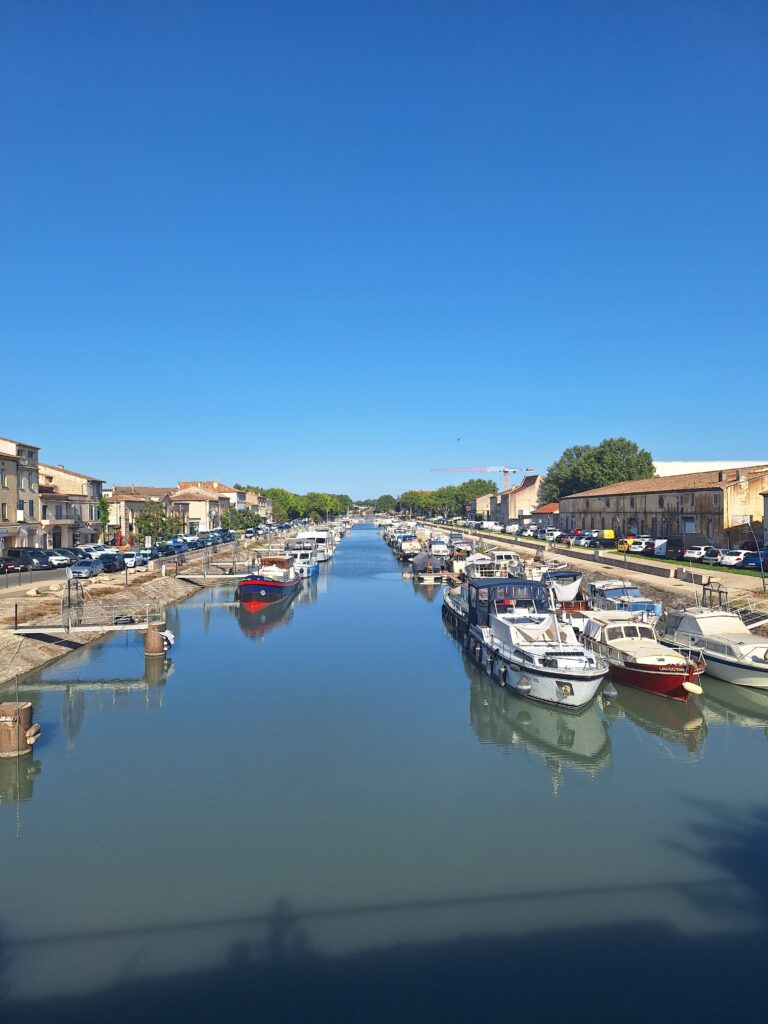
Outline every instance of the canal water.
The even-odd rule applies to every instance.
[[[705,680],[706,695],[687,707],[623,689],[619,700],[573,716],[533,705],[499,689],[469,663],[440,618],[441,591],[402,580],[401,569],[375,529],[358,526],[345,538],[317,580],[284,613],[243,614],[226,588],[203,591],[171,610],[168,623],[178,639],[169,665],[146,668],[140,640],[126,633],[72,655],[25,681],[21,695],[33,701],[44,732],[31,760],[0,763],[0,1007],[4,1020],[356,1021],[467,1020],[763,1020],[768,1010],[764,959],[768,934],[768,697]]]

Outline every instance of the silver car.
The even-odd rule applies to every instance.
[[[86,559],[82,560],[71,567],[72,576],[76,578],[91,578],[103,573],[104,569],[103,563],[97,558]]]

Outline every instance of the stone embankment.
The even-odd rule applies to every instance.
[[[64,581],[45,585],[44,576],[30,589],[0,592],[0,692],[12,689],[14,680],[105,635],[102,631],[46,634],[44,627],[62,621],[62,598],[67,585]],[[200,590],[201,585],[176,577],[176,573],[201,571],[204,552],[187,553],[184,567],[177,567],[172,560],[166,563],[165,574],[157,561],[129,571],[127,587],[124,573],[104,575],[83,582],[86,611],[91,603],[97,603],[103,613],[118,612],[128,604],[135,608],[158,606],[165,608]],[[17,615],[19,623],[41,623],[40,635],[20,636],[13,632]],[[208,556],[213,561],[225,563],[233,558],[226,548]],[[249,545],[239,557],[249,561],[256,545]]]

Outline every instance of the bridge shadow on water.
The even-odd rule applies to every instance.
[[[702,802],[699,808],[710,819],[692,834],[695,854],[723,872],[722,880],[646,887],[680,893],[714,916],[731,911],[740,897],[752,923],[742,929],[685,934],[669,924],[629,920],[621,924],[563,927],[517,934],[468,935],[443,941],[391,943],[344,955],[326,955],[313,950],[310,939],[314,919],[353,914],[419,913],[449,905],[482,903],[477,898],[298,912],[282,900],[267,914],[239,920],[253,928],[231,944],[217,966],[155,977],[136,977],[131,962],[110,985],[91,994],[17,1000],[0,1002],[4,1020],[16,1022],[205,1022],[228,1021],[281,1022],[332,1022],[487,1021],[560,1022],[569,1018],[591,1022],[704,1021],[764,1021],[768,1013],[768,974],[764,967],[768,944],[768,886],[764,864],[768,841],[768,808],[759,808],[745,817]],[[29,945],[83,942],[84,936],[53,936],[0,944],[0,978],[9,981],[18,955]],[[166,932],[169,944],[182,926],[167,925],[157,928],[116,930],[87,938],[94,942]],[[517,900],[546,899],[546,895],[529,893],[487,896],[487,903],[507,902],[512,931]],[[32,975],[21,988],[33,996],[37,979]],[[193,928],[219,927],[224,921],[197,922]],[[637,895],[638,886],[626,885],[626,894]],[[558,894],[585,896],[583,889]],[[620,903],[622,887],[611,890]]]

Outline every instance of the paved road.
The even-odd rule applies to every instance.
[[[20,596],[27,590],[33,588],[44,588],[51,584],[66,580],[66,568],[49,570],[39,569],[24,572],[18,575],[14,573],[0,575],[0,599],[6,594]],[[230,552],[232,541],[224,544],[218,545],[216,549],[211,548],[207,549],[214,557]],[[205,549],[186,552],[185,557],[187,565],[191,560],[201,559]],[[163,561],[172,563],[176,560],[172,557],[157,560],[152,564],[160,566]],[[119,577],[121,573],[115,573],[115,578]],[[130,568],[128,574],[133,574]]]

